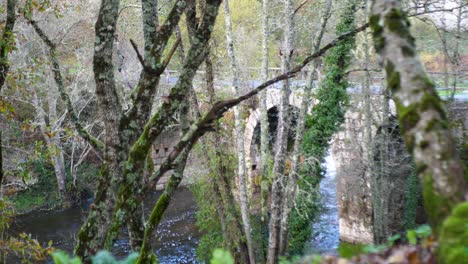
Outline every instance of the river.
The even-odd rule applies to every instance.
[[[320,187],[320,200],[322,208],[317,219],[312,226],[312,235],[307,248],[306,253],[315,253],[332,255],[336,255],[339,244],[339,224],[335,176],[336,178],[336,170],[334,160],[330,154],[325,160],[327,169],[326,176],[321,180]]]
[[[196,206],[191,192],[185,188],[179,188],[169,206],[158,229],[155,243],[156,253],[161,263],[168,264],[197,263],[195,250],[201,235],[197,227],[195,218]],[[77,232],[87,215],[87,206],[77,207],[55,212],[33,213],[19,217],[15,221],[13,231],[29,233],[41,243],[46,245],[48,241],[53,240],[53,246],[71,253],[75,244]],[[338,216],[337,199],[336,201],[335,169],[333,160],[330,156],[326,158],[327,173],[320,183],[320,189],[322,209],[319,216],[313,225],[311,238],[306,247],[306,253],[336,254],[339,243]],[[113,253],[116,257],[121,258],[129,254],[130,250],[128,236],[125,232],[115,243]],[[153,203],[160,194],[160,192],[148,198],[145,204],[145,213],[149,212]]]
[[[197,228],[195,218],[196,206],[191,192],[185,188],[179,188],[169,206],[157,231],[157,241],[155,241],[156,254],[161,263],[173,264],[184,263],[197,263],[195,251],[201,235]],[[54,247],[72,253],[75,244],[77,232],[85,219],[87,214],[87,205],[80,207],[76,207],[61,211],[54,212],[34,213],[18,217],[15,221],[13,228],[17,232],[24,232],[30,234],[42,244],[45,244],[52,239]],[[114,246],[113,253],[116,257],[121,258],[129,254],[130,250],[128,236],[125,232],[116,242]],[[148,214],[153,203],[160,194],[160,192],[148,198],[145,204],[145,212]],[[8,263],[16,263],[11,258]]]

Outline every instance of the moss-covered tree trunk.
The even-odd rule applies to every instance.
[[[105,145],[103,170],[100,176],[94,202],[87,219],[80,231],[78,237],[78,242],[75,253],[88,262],[91,255],[99,249],[112,246],[112,242],[118,234],[122,225],[128,223],[133,247],[143,239],[143,223],[141,217],[141,208],[133,202],[134,210],[130,211],[124,211],[123,218],[112,221],[121,212],[115,209],[115,196],[123,185],[129,187],[129,201],[139,201],[141,197],[140,190],[145,190],[141,185],[141,173],[128,176],[128,165],[125,161],[130,160],[130,164],[135,161],[134,155],[138,155],[137,161],[141,163],[138,169],[143,169],[149,147],[141,149],[141,141],[136,140],[143,134],[148,137],[148,130],[152,130],[152,138],[156,137],[166,125],[170,116],[179,108],[171,107],[161,110],[153,121],[157,123],[156,128],[153,123],[145,127],[151,113],[151,107],[160,77],[170,60],[173,52],[162,61],[162,56],[171,35],[181,16],[186,5],[186,1],[177,1],[168,14],[165,22],[155,31],[155,21],[142,24],[145,32],[146,56],[142,62],[143,66],[138,85],[133,94],[131,107],[126,113],[122,112],[116,88],[114,74],[114,66],[112,62],[113,47],[120,0],[103,0],[101,6],[95,28],[96,33],[94,55],[94,68],[96,87],[96,93],[103,118],[106,132],[104,140]],[[153,19],[156,11],[154,1],[146,1],[144,7],[149,9],[144,12],[146,22]],[[148,146],[152,143],[148,141],[144,146]]]
[[[407,147],[415,162],[422,187],[425,207],[431,224],[436,234],[439,233],[444,220],[458,203],[465,201],[468,197],[467,175],[460,160],[449,128],[449,124],[443,103],[438,96],[433,83],[427,76],[417,55],[414,40],[409,31],[409,22],[401,7],[401,1],[395,0],[374,0],[370,20],[373,33],[375,47],[380,56],[385,69],[388,88],[391,89],[396,106],[402,133]]]
[[[154,56],[151,55],[151,51],[152,47],[155,42],[155,34],[157,30],[159,25],[158,14],[158,0],[141,0],[142,7],[141,5],[143,27],[144,43],[144,57],[147,63],[153,65],[156,63]]]
[[[16,8],[17,0],[8,0],[6,4],[7,17],[5,22],[5,26],[3,30],[2,36],[0,40],[0,93],[5,83],[9,68],[8,56],[11,50],[14,43],[14,39],[13,30],[16,20]],[[4,177],[3,165],[2,146],[2,134],[0,131],[0,199],[2,194],[2,185]]]
[[[75,254],[81,257],[85,263],[90,263],[90,257],[103,247],[109,225],[111,214],[115,201],[115,197],[114,188],[112,184],[112,179],[114,179],[114,184],[121,176],[120,161],[121,149],[120,147],[121,143],[118,131],[121,108],[117,93],[112,58],[115,33],[120,0],[103,0],[95,27],[95,51],[93,61],[93,68],[95,76],[96,89],[96,93],[99,106],[104,122],[105,133],[104,142],[105,146],[104,157],[104,166],[99,179],[93,207],[92,207],[85,223],[82,227],[78,235],[78,243],[75,250]]]

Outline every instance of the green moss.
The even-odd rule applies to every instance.
[[[373,33],[374,46],[375,46],[377,52],[378,52],[384,48],[385,44],[385,39],[382,35],[383,29],[383,27],[379,25],[380,16],[378,15],[371,15],[369,19],[369,23]]]
[[[428,141],[424,140],[420,142],[419,145],[421,149],[424,149],[428,147],[430,143]]]
[[[402,52],[404,56],[408,57],[412,57],[416,55],[414,48],[411,47],[407,45],[404,45],[402,48]]]
[[[387,81],[388,87],[393,91],[397,91],[399,88],[400,90],[400,76],[399,72],[395,71],[395,67],[393,63],[390,61],[388,61],[385,66],[386,73],[387,77]]]
[[[439,233],[442,222],[449,213],[450,209],[450,202],[445,198],[439,195],[435,189],[434,191],[432,175],[427,174],[422,177],[423,192],[424,206],[429,217],[429,220],[433,228],[436,235]]]
[[[434,93],[426,92],[426,94],[425,92],[421,101],[421,110],[425,111],[426,110],[430,109],[434,109],[440,114],[443,119],[446,119],[446,115],[442,100],[438,97],[438,95]],[[433,92],[433,89],[428,90]]]
[[[439,261],[446,264],[453,263],[465,263],[468,258],[468,202],[458,204],[453,210],[452,213],[445,221],[442,226],[439,244],[440,245],[439,252]]]
[[[404,37],[409,43],[413,47],[415,43],[415,40],[411,35],[409,31],[409,23],[406,17],[401,11],[400,9],[394,8],[385,16],[384,22],[384,26],[386,27],[392,32]]]
[[[395,33],[400,33],[406,29],[406,25],[401,21],[404,21],[404,17],[400,10],[395,8],[393,8],[385,17],[385,24],[389,29],[391,31]]]
[[[426,170],[427,169],[427,165],[425,164],[418,164],[416,167],[416,173],[419,174]]]
[[[410,130],[412,128],[416,125],[420,118],[419,111],[419,104],[417,103],[412,104],[408,106],[405,106],[398,100],[395,101],[397,109],[397,110],[399,117],[400,124],[402,124],[402,128],[406,131]]]

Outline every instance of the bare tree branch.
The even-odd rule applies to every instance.
[[[28,20],[34,29],[37,34],[46,45],[49,49],[49,58],[51,62],[55,82],[60,93],[61,99],[65,102],[68,112],[78,134],[94,148],[98,153],[102,153],[104,149],[104,145],[101,141],[90,134],[84,127],[82,123],[79,119],[73,106],[70,98],[68,94],[65,90],[64,83],[56,53],[56,46],[44,32],[39,26],[36,21],[28,19]]]
[[[142,67],[145,67],[145,63],[144,59],[139,51],[138,47],[134,40],[132,39],[130,39],[130,42],[135,52],[140,63]]]

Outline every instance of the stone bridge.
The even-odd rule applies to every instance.
[[[365,136],[365,119],[362,93],[358,86],[348,89],[351,98],[349,107],[345,115],[345,121],[340,132],[335,135],[332,141],[330,151],[336,164],[337,174],[336,178],[337,190],[337,200],[339,211],[339,222],[340,238],[344,241],[362,243],[373,243],[373,209],[370,194],[370,181],[371,176],[365,165],[367,147]],[[245,121],[245,128],[243,136],[247,168],[251,186],[255,183],[255,178],[260,172],[259,140],[260,118],[260,111],[256,109],[251,109]],[[172,150],[179,137],[177,130],[165,131],[153,147],[153,157],[156,167],[163,161]],[[456,103],[448,107],[462,126],[454,133],[461,139],[466,138],[468,127],[468,93],[463,93]],[[376,135],[382,122],[382,112],[383,99],[380,86],[377,84],[371,88],[372,120],[372,134]],[[280,85],[267,88],[267,106],[269,117],[271,113],[277,112],[281,97]],[[305,80],[297,80],[292,83],[294,87],[289,99],[289,104],[294,111],[300,108]],[[186,170],[187,178],[196,177],[194,174],[207,173],[199,171],[205,167],[200,165],[200,160],[192,153]],[[225,89],[230,86],[230,82],[222,81],[216,83],[216,89]],[[250,81],[245,83],[245,88],[252,88],[258,85],[260,81]],[[403,195],[404,188],[393,187],[392,192],[396,195]],[[167,84],[174,83],[177,78],[167,75]],[[270,122],[270,137],[275,137],[275,131]],[[166,175],[160,182],[158,187],[163,188]],[[400,203],[404,202],[397,199],[393,202]]]

